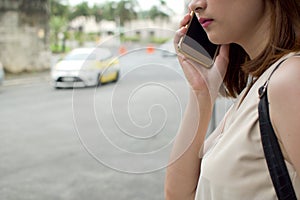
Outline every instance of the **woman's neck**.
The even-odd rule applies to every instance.
[[[245,50],[250,57],[251,60],[254,59],[260,55],[267,46],[269,43],[270,37],[271,17],[271,13],[268,9],[263,18],[259,21],[255,27],[253,27],[253,31],[248,35],[244,41],[239,42],[240,44]]]

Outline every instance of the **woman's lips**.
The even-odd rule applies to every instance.
[[[213,21],[213,19],[207,18],[200,18],[199,21],[203,28],[207,28]]]

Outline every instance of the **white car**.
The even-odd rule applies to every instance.
[[[73,50],[68,54],[54,66],[51,72],[51,75],[53,82],[55,88],[72,87],[98,86],[103,83],[110,82],[114,82],[118,81],[119,75],[119,62],[118,58],[114,57],[109,49],[105,48],[78,48]]]

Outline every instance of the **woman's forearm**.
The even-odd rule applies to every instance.
[[[212,112],[212,104],[209,95],[195,95],[195,93],[191,92],[188,104],[178,133],[176,137],[172,151],[169,165],[167,169],[165,187],[165,196],[167,200],[169,199],[176,200],[178,199],[183,200],[193,199],[195,194],[200,171],[200,167],[199,150],[203,144],[208,127]]]

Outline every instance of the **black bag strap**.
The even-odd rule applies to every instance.
[[[271,178],[278,198],[280,200],[297,200],[297,198],[289,175],[279,143],[271,123],[269,112],[269,104],[267,94],[267,88],[271,77],[275,71],[286,59],[284,59],[278,64],[272,72],[268,79],[263,86],[259,89],[259,93],[260,99],[258,108],[259,112],[259,121],[261,136],[262,143],[266,160]]]

